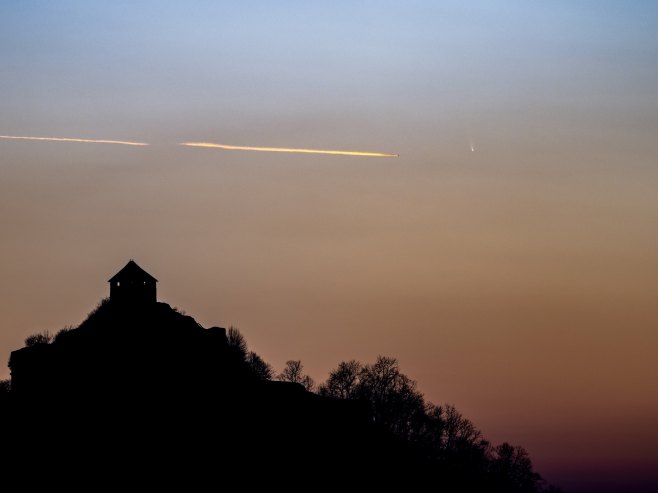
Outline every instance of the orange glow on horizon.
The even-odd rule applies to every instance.
[[[185,142],[178,145],[193,147],[216,148],[231,150],[240,150],[266,152],[302,153],[317,154],[341,155],[354,156],[377,157],[399,157],[399,154],[393,154],[355,151],[328,150],[308,149],[287,148],[265,147],[238,146],[201,142]]]
[[[66,138],[58,137],[44,137],[22,136],[10,136],[0,135],[0,139],[26,140],[43,141],[68,142],[89,143],[94,143],[115,144],[135,146],[148,146],[148,143],[127,141],[108,140],[98,139],[100,140],[92,139]]]

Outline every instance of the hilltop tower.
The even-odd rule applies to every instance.
[[[108,281],[110,284],[110,300],[114,302],[129,303],[133,304],[138,303],[156,303],[156,284],[158,281],[152,276],[140,267],[132,259],[123,268]]]

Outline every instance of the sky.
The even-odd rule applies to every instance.
[[[301,359],[310,375],[319,382],[342,360],[374,361],[377,355],[394,356],[431,402],[453,404],[495,443],[506,441],[525,447],[542,476],[572,492],[645,492],[658,490],[658,302],[658,30],[658,3],[650,1],[427,1],[122,1],[25,1],[0,2],[0,135],[144,141],[150,146],[0,140],[0,360],[5,361],[29,334],[78,324],[109,291],[106,281],[131,258],[159,279],[158,298],[186,311],[205,326],[238,326],[252,348],[280,371],[287,359]],[[396,158],[267,153],[178,146],[191,140],[242,146],[332,149],[401,154]],[[0,378],[9,378],[8,368],[0,364]]]

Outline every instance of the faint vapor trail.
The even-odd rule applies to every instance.
[[[148,143],[126,141],[106,140],[83,139],[73,138],[47,137],[18,136],[10,136],[0,135],[0,139],[28,140],[41,141],[71,142],[86,143],[95,143],[114,144],[134,146],[148,146]]]
[[[194,147],[217,148],[231,150],[243,150],[248,151],[271,152],[294,153],[322,154],[355,156],[374,157],[399,157],[399,154],[392,154],[368,152],[349,151],[329,150],[305,149],[285,148],[263,147],[238,146],[201,142],[185,142],[178,144],[182,146]]]

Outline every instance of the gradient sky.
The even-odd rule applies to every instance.
[[[339,362],[354,358],[368,363],[379,354],[394,356],[431,401],[453,403],[494,442],[509,441],[527,448],[540,474],[574,492],[653,491],[658,487],[658,30],[657,1],[301,1],[268,2],[7,1],[0,3],[0,134],[146,141],[151,147],[0,140],[0,361],[33,333],[79,323],[108,291],[107,280],[131,258],[159,279],[159,298],[190,313],[203,325],[238,325],[252,348],[280,370],[287,359],[301,359],[318,382]],[[177,147],[184,141],[205,141],[236,145],[336,149],[400,153],[399,159],[277,154]],[[3,362],[0,378],[9,377]]]

